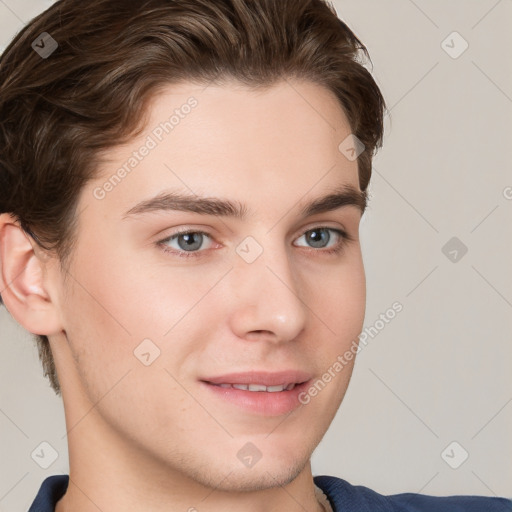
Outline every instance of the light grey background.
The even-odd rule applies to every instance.
[[[512,58],[505,48],[512,48],[512,2],[508,0],[414,0],[339,0],[334,3],[339,14],[369,48],[376,78],[390,107],[384,147],[375,160],[369,211],[365,214],[361,229],[368,293],[365,327],[376,326],[378,332],[359,353],[350,388],[337,416],[313,457],[313,474],[331,474],[386,494],[409,491],[438,495],[453,494],[512,495],[512,342],[512,187],[511,153],[512,131]],[[43,377],[31,337],[0,307],[0,426],[1,432],[0,511],[17,512],[28,508],[45,476],[68,472],[64,417],[60,399],[56,397]],[[38,0],[0,0],[0,46],[5,47],[22,25],[52,3]],[[59,458],[45,471],[35,464],[29,455],[44,440],[58,450]],[[469,251],[454,263],[441,250],[455,236]],[[376,322],[396,300],[404,307],[383,329]],[[467,41],[468,49],[457,57]]]

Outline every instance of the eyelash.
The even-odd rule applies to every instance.
[[[193,251],[177,251],[168,247],[166,243],[182,235],[191,234],[201,234],[211,238],[211,236],[206,232],[197,230],[183,229],[155,243],[161,248],[163,252],[185,258],[196,257],[200,257],[203,250]],[[317,226],[306,231],[300,236],[302,236],[312,231],[324,229],[334,232],[340,236],[340,240],[332,249],[317,249],[310,247],[311,250],[331,255],[336,255],[342,251],[347,243],[355,239],[345,231],[325,226]]]

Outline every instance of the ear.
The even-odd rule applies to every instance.
[[[45,288],[44,281],[46,266],[51,259],[39,249],[36,244],[24,231],[17,220],[11,214],[5,213],[0,215],[0,291],[2,300],[14,319],[28,331],[34,334],[45,335],[54,334],[62,330],[58,308]]]

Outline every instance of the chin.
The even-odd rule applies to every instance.
[[[297,478],[309,462],[309,458],[305,460],[296,461],[292,464],[288,463],[279,463],[279,461],[273,460],[264,465],[263,460],[259,461],[257,465],[251,468],[236,468],[216,486],[216,490],[228,492],[254,492],[272,488],[285,486]]]
[[[247,467],[237,459],[229,461],[226,453],[217,455],[210,458],[180,457],[179,472],[186,477],[205,487],[210,488],[218,492],[253,492],[287,485],[295,479],[306,467],[309,463],[310,458],[309,454],[301,453],[298,449],[293,457],[286,456],[277,450],[274,458],[271,454],[266,454],[251,467]]]

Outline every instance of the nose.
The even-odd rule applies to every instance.
[[[296,339],[304,328],[307,320],[308,308],[300,294],[300,279],[298,273],[293,269],[285,247],[269,249],[270,241],[259,257],[254,261],[250,263],[235,254],[235,266],[231,273],[231,298],[229,320],[232,331],[240,338],[250,340],[259,340],[263,339],[276,343],[282,343]]]

